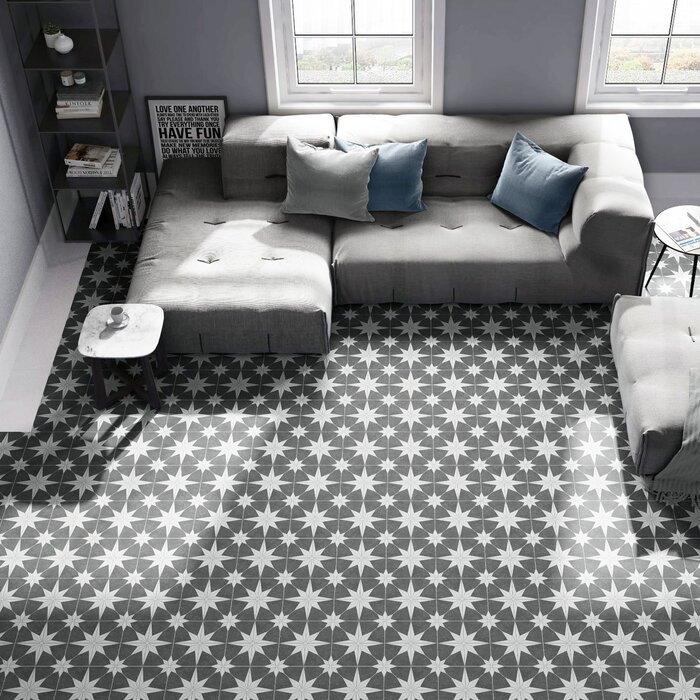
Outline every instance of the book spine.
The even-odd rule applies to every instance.
[[[131,200],[133,207],[132,213],[133,211],[134,226],[138,227],[142,225],[145,214],[145,196],[143,186],[143,179],[141,173],[136,173],[131,188]]]
[[[56,106],[80,106],[91,103],[97,103],[103,101],[103,97],[100,95],[88,95],[84,96],[67,98],[56,97]]]
[[[132,228],[136,228],[140,225],[137,206],[137,202],[133,196],[129,195],[127,201],[130,220]]]
[[[94,108],[70,108],[64,109],[58,108],[54,111],[58,116],[65,115],[69,116],[75,114],[100,114],[102,110],[102,104]]]
[[[94,99],[90,98],[75,100],[56,100],[56,107],[68,109],[73,108],[95,107],[103,101],[100,97]]]
[[[124,205],[123,191],[115,192],[115,198],[117,203],[120,225],[128,229],[128,223],[125,212]]]
[[[117,178],[120,169],[115,169],[94,171],[84,170],[75,170],[69,169],[66,173],[66,177],[71,178],[90,178],[94,179],[107,178]]]
[[[64,92],[66,91],[57,90],[55,97],[58,102],[86,101],[98,100],[102,98],[105,92],[104,89],[90,89],[92,90]]]
[[[114,192],[110,190],[108,194],[113,219],[115,228],[117,231],[120,227],[120,223],[118,210],[115,196]]]
[[[83,119],[98,118],[101,116],[101,111],[97,112],[86,112],[66,114],[57,113],[57,119],[60,120]]]
[[[101,100],[94,100],[96,101],[74,102],[70,104],[64,103],[56,103],[56,110],[68,112],[73,111],[87,111],[99,109],[103,103]]]
[[[124,221],[127,228],[133,228],[135,225],[129,200],[129,196],[127,191],[121,191],[121,198],[123,210]]]
[[[86,160],[76,161],[78,160],[65,159],[64,162],[67,166],[71,167],[75,167],[95,169],[100,169],[104,167],[104,163],[97,161],[90,161]]]
[[[92,216],[89,227],[92,231],[96,229],[106,201],[107,197],[107,191],[102,191],[98,197],[98,201]]]

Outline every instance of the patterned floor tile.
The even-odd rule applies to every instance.
[[[279,699],[404,700],[499,698],[625,699],[700,698],[700,511],[654,502],[632,467],[608,336],[610,309],[596,306],[406,306],[340,307],[334,313],[331,352],[326,356],[172,356],[169,372],[158,380],[164,408],[156,413],[132,396],[104,412],[93,409],[90,373],[76,350],[82,319],[93,305],[123,299],[137,250],[130,246],[100,246],[91,251],[33,429],[28,435],[0,434],[0,694],[1,698],[87,700],[112,697],[133,700]],[[685,294],[689,262],[669,252],[651,284],[653,294]]]

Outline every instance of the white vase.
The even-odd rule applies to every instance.
[[[74,46],[74,43],[72,39],[63,33],[59,34],[54,43],[54,48],[58,53],[63,54],[67,54],[71,52]]]
[[[58,32],[53,34],[48,34],[44,33],[45,42],[47,47],[51,48],[55,48],[55,43],[57,38],[62,35]]]

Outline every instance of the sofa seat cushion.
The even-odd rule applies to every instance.
[[[279,116],[268,115],[258,116],[231,116],[227,120],[222,141],[221,172],[224,197],[234,199],[259,199],[281,202],[287,193],[286,171],[286,159],[287,137],[292,136],[312,145],[327,148],[332,147],[335,133],[335,121],[331,114],[306,114]]]
[[[377,213],[375,224],[336,221],[333,256],[337,303],[354,303],[498,303],[515,301],[529,303],[565,303],[574,297],[574,287],[556,236],[539,231],[525,224],[509,230],[499,225],[519,223],[493,206],[484,198],[436,198],[426,198],[427,211],[410,214]]]
[[[169,352],[257,353],[319,353],[327,350],[332,304],[330,265],[332,226],[330,219],[311,216],[279,215],[279,205],[265,201],[226,201],[220,196],[219,160],[166,161],[129,290],[128,301],[157,304],[165,310],[164,343]]]
[[[700,367],[700,301],[686,298],[621,296],[615,303],[610,332],[613,353],[618,375],[619,388],[624,408],[631,454],[641,474],[654,475],[664,468],[681,446],[689,392],[689,368]],[[691,337],[689,327],[695,336]]]

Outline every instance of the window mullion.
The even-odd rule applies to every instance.
[[[353,59],[353,84],[358,86],[357,65],[357,54],[356,31],[355,1],[356,0],[351,0],[352,41]]]
[[[671,20],[664,59],[663,67],[662,68],[661,85],[666,85],[666,77],[669,58],[674,27],[677,8],[679,0],[674,0],[672,11]]]

